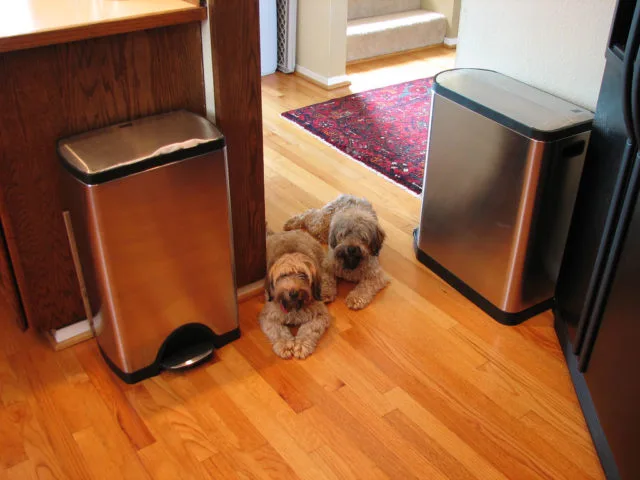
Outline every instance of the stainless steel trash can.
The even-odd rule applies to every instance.
[[[58,150],[64,170],[64,190],[67,225],[73,254],[77,253],[79,277],[83,286],[85,306],[101,351],[107,363],[125,382],[132,383],[157,374],[164,369],[178,369],[193,366],[210,358],[213,350],[239,337],[225,142],[221,133],[206,119],[184,110],[121,124],[60,140]]]
[[[495,319],[506,324],[516,324],[550,307],[580,178],[593,117],[592,112],[493,71],[474,69],[455,69],[439,73],[434,80],[431,125],[425,170],[420,224],[415,233],[415,249],[418,259]]]

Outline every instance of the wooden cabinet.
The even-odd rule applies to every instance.
[[[0,78],[4,80],[0,93],[0,183],[3,219],[9,249],[29,325],[50,329],[84,319],[84,314],[62,217],[63,206],[59,192],[61,171],[56,152],[58,138],[143,116],[183,108],[204,115],[204,96],[199,23],[186,24],[0,54]]]
[[[27,325],[22,304],[17,287],[16,281],[4,234],[4,230],[0,223],[0,311],[5,311],[11,316],[13,320],[21,329],[25,329]]]
[[[72,28],[73,40],[62,44],[59,35],[38,39],[55,43],[47,45],[19,44],[19,50],[0,49],[0,218],[4,234],[0,265],[6,291],[12,282],[4,279],[12,272],[19,294],[9,298],[21,300],[28,325],[47,330],[79,321],[85,317],[62,218],[61,171],[56,152],[56,141],[63,137],[144,116],[180,109],[205,115],[205,91],[201,31],[205,10],[199,8],[198,18],[178,18],[189,23],[170,25],[163,19],[158,28],[140,30],[151,25],[136,24],[137,31],[118,34],[103,30],[97,38],[94,30],[83,28],[88,38],[76,41],[78,30]],[[265,228],[258,11],[258,0],[231,2],[212,0],[209,7],[215,83],[216,121],[227,140],[237,279],[239,287],[263,278],[265,266]]]
[[[266,272],[266,237],[263,150],[258,0],[209,0],[215,93],[216,123],[226,138],[228,151],[231,201],[236,262],[236,275],[238,287],[263,279]]]

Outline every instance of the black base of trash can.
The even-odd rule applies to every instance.
[[[121,380],[128,384],[134,384],[146,379],[159,375],[163,370],[172,370],[172,368],[166,366],[167,358],[164,347],[170,342],[171,335],[160,350],[156,359],[153,363],[141,369],[131,372],[125,372],[116,366],[100,347],[102,356],[109,367]],[[201,356],[197,360],[185,367],[178,368],[182,371],[196,367],[211,359],[214,353],[214,349],[218,349],[231,342],[240,338],[241,334],[239,328],[221,335],[217,335],[211,332],[210,337],[206,339],[211,347],[206,355]],[[188,348],[193,346],[193,342],[189,342],[184,346]],[[188,324],[183,327],[193,326]]]
[[[553,298],[544,301],[522,311],[513,313],[503,311],[490,302],[467,284],[419,248],[417,240],[418,229],[416,228],[413,233],[414,238],[413,242],[416,258],[424,265],[472,302],[499,323],[510,326],[518,325],[526,320],[543,312],[553,307],[554,302]]]

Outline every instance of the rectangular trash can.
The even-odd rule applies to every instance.
[[[414,246],[418,259],[499,322],[513,325],[550,308],[580,178],[593,117],[592,112],[496,72],[477,69],[455,69],[439,73],[434,80],[431,125],[425,169],[420,223],[415,232]]]
[[[190,112],[178,111],[121,124],[64,139],[59,142],[58,151],[65,170],[64,191],[71,248],[79,260],[78,272],[84,292],[85,308],[104,358],[113,371],[128,384],[157,374],[164,369],[179,369],[194,366],[210,358],[214,349],[239,337],[228,184],[226,150],[223,136],[209,121]]]

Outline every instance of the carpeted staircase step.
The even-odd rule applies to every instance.
[[[352,20],[385,15],[421,9],[421,0],[348,0],[348,20]]]
[[[385,15],[349,20],[347,26],[347,61],[351,61],[404,51],[427,46],[443,43],[446,29],[446,17],[439,13],[419,9]]]

